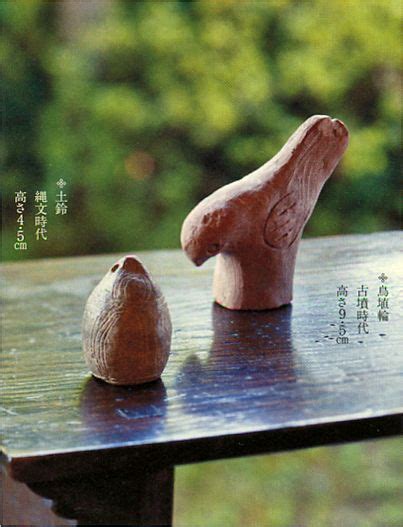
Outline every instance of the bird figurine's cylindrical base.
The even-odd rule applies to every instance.
[[[242,256],[223,253],[218,255],[214,273],[213,288],[214,300],[223,307],[234,310],[263,310],[276,308],[291,303],[293,294],[293,279],[295,266],[297,243],[294,250],[290,249],[286,254],[275,252],[267,265],[271,269],[269,273],[267,267],[262,265],[261,260],[256,254],[252,252]]]

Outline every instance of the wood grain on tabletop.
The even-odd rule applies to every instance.
[[[195,269],[180,251],[162,251],[137,253],[160,285],[170,308],[174,330],[171,357],[160,381],[139,387],[114,387],[93,379],[87,371],[82,355],[80,327],[86,297],[118,256],[113,255],[40,260],[2,265],[3,327],[2,375],[3,379],[1,410],[3,430],[3,450],[14,477],[25,480],[46,479],[55,467],[72,474],[85,469],[88,463],[101,469],[112,463],[114,467],[134,461],[173,464],[374,437],[402,432],[403,370],[401,316],[402,257],[400,252],[403,236],[395,231],[368,235],[341,236],[303,240],[298,256],[293,305],[271,311],[253,312],[233,312],[212,303],[211,287],[213,262]],[[336,291],[341,284],[348,286],[346,325],[350,342],[343,345],[336,344],[339,320]],[[369,335],[358,335],[357,288],[368,285],[369,311]],[[388,276],[390,319],[381,323],[377,317],[377,297],[381,272]]]

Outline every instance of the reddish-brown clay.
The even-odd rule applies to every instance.
[[[218,255],[214,276],[213,291],[216,302],[229,309],[256,310],[275,308],[292,301],[293,278],[297,252],[303,229],[311,214],[323,185],[335,168],[348,145],[348,130],[342,122],[327,116],[315,115],[306,120],[295,132],[275,157],[255,171],[241,179],[219,189],[199,203],[190,213],[183,223],[181,235],[182,248],[197,267],[213,256]]]
[[[170,349],[172,328],[168,308],[161,292],[141,262],[134,256],[126,256],[119,260],[109,271],[91,293],[85,306],[82,329],[84,355],[88,366],[94,376],[113,384],[139,384],[152,381],[159,378],[167,362]]]

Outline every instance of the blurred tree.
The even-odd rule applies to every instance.
[[[0,11],[3,29],[0,44],[3,65],[5,122],[1,150],[5,157],[4,209],[6,213],[3,245],[5,258],[23,257],[12,250],[15,234],[14,190],[28,190],[32,212],[34,190],[47,190],[52,205],[60,176],[67,181],[69,215],[57,218],[49,209],[49,240],[36,243],[33,238],[33,219],[28,216],[26,231],[32,238],[26,257],[169,247],[178,247],[181,221],[196,202],[216,188],[251,171],[272,156],[301,122],[314,113],[325,113],[343,119],[351,131],[351,144],[341,167],[327,185],[305,233],[309,235],[362,232],[399,227],[398,171],[400,93],[399,45],[400,1],[314,0],[303,2],[292,0],[260,1],[157,1],[105,0],[98,2],[27,0],[2,1]]]

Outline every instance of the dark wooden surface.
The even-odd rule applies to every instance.
[[[361,236],[349,236],[304,240],[298,257],[293,305],[269,312],[232,312],[212,304],[211,285],[213,261],[202,268],[194,268],[180,251],[138,253],[161,286],[170,307],[174,329],[171,358],[160,382],[137,388],[112,387],[92,378],[86,370],[81,351],[80,324],[85,301],[92,288],[117,258],[113,255],[94,257],[54,259],[2,265],[3,331],[1,419],[3,459],[13,477],[34,485],[55,478],[75,478],[88,471],[123,470],[128,464],[139,463],[155,471],[177,464],[397,434],[402,431],[403,370],[401,313],[402,257],[398,250],[403,246],[401,233],[392,232]],[[336,345],[338,314],[336,291],[341,283],[349,287],[346,321],[350,340],[348,345]],[[369,286],[369,335],[357,335],[356,290],[362,284]],[[383,272],[388,276],[390,315],[389,322],[379,322],[377,316],[378,276]]]

